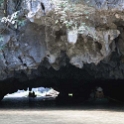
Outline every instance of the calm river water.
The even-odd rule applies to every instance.
[[[90,102],[78,104],[74,104],[68,103],[70,104],[57,105],[55,101],[53,100],[43,100],[40,98],[28,99],[30,98],[5,98],[0,104],[0,124],[124,124],[124,105],[122,104],[113,104],[106,102]]]

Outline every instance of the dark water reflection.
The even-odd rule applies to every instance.
[[[42,97],[36,98],[29,98],[24,97],[20,98],[4,98],[0,104],[0,109],[27,109],[25,110],[30,109],[28,110],[33,109],[38,109],[47,110],[45,109],[52,110],[56,110],[60,109],[60,110],[64,109],[69,110],[96,110],[100,109],[98,110],[111,111],[119,111],[124,112],[124,104],[120,103],[113,103],[106,100],[101,100],[103,101],[98,100],[94,101],[78,102],[72,101],[65,101],[58,104],[54,98],[50,98],[44,99]]]
[[[73,103],[67,101],[62,104],[57,104],[55,100],[51,99],[47,100],[43,100],[42,98],[5,98],[0,104],[0,124],[48,124],[117,124],[124,124],[124,104],[110,103],[107,101],[100,101],[76,103],[77,102]]]

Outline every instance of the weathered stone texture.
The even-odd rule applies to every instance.
[[[45,71],[51,67],[56,70],[58,70],[70,64],[78,68],[87,70],[88,74],[95,78],[120,79],[123,79],[124,68],[123,64],[124,60],[124,35],[123,37],[124,18],[123,14],[124,10],[124,2],[121,0],[116,1],[114,0],[93,0],[85,1],[87,0],[80,1],[76,1],[72,0],[73,4],[75,1],[75,8],[80,11],[81,15],[78,15],[77,20],[76,19],[76,12],[66,12],[69,13],[79,25],[78,28],[83,28],[83,33],[78,33],[76,29],[68,28],[60,22],[56,23],[56,19],[57,20],[62,17],[60,13],[57,15],[55,12],[57,5],[51,0],[24,0],[20,3],[16,3],[14,0],[10,0],[7,7],[7,14],[10,15],[15,11],[20,11],[18,17],[20,19],[25,19],[25,25],[20,27],[19,23],[15,29],[14,25],[6,23],[0,23],[0,27],[1,35],[0,44],[1,48],[0,53],[0,81],[11,77],[15,77],[18,72],[24,71],[28,78],[32,76],[34,70],[37,71],[38,75],[44,75]],[[45,66],[46,68],[44,72],[42,72],[42,67]],[[83,27],[79,24],[86,23]],[[85,8],[89,13],[84,12]],[[2,15],[3,11],[1,11],[0,15]],[[67,20],[71,18],[67,16]],[[40,69],[38,68],[40,65]]]

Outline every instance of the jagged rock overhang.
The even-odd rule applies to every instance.
[[[0,61],[1,65],[1,80],[13,77],[16,75],[23,75],[29,79],[31,78],[33,73],[37,71],[36,77],[38,75],[43,76],[47,71],[53,73],[48,69],[51,68],[61,71],[61,67],[66,70],[66,65],[68,69],[76,67],[73,71],[79,68],[82,73],[89,75],[94,78],[100,78],[123,79],[123,16],[123,1],[114,2],[105,4],[105,1],[98,1],[97,3],[89,2],[90,4],[92,3],[94,7],[88,6],[85,4],[77,4],[73,8],[77,7],[76,12],[80,12],[78,16],[78,20],[73,20],[79,22],[79,19],[82,25],[79,24],[75,30],[75,26],[73,23],[68,29],[67,25],[70,20],[69,16],[63,18],[65,18],[67,22],[60,22],[59,18],[63,16],[58,10],[54,0],[51,7],[51,1],[49,0],[47,2],[43,0],[29,1],[24,0],[16,5],[14,0],[8,1],[7,13],[10,15],[16,10],[11,10],[12,6],[17,8],[17,10],[21,10],[20,5],[23,9],[19,13],[19,19],[25,18],[27,20],[24,20],[25,24],[24,26],[20,25],[10,24],[6,30],[8,30],[1,35],[4,40],[4,44],[2,41],[1,46],[5,46],[7,47],[1,50],[1,57]],[[77,17],[74,12],[69,11],[70,12],[64,14],[70,15],[73,17],[70,19]],[[118,40],[115,43],[115,38],[119,36]],[[44,71],[38,69],[43,68],[46,67]],[[58,71],[52,71],[56,73],[59,75]],[[63,9],[62,5],[59,10]],[[5,23],[2,23],[1,30],[3,29],[2,25]],[[48,76],[53,75],[49,73]],[[25,2],[25,6],[22,6]],[[74,26],[74,29],[70,28]],[[80,32],[77,32],[77,28]],[[58,3],[62,1],[58,1],[57,5]],[[119,8],[121,4],[121,9]],[[79,9],[82,7],[84,9]],[[115,6],[111,5],[115,4]],[[57,12],[57,14],[54,13]]]

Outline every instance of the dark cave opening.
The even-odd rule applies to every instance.
[[[60,93],[56,99],[58,101],[64,101],[68,102],[68,100],[70,100],[74,102],[86,101],[90,99],[94,100],[99,99],[105,98],[111,101],[122,102],[124,102],[124,80],[114,80],[116,79],[110,80],[103,80],[99,79],[95,80],[82,80],[84,79],[77,80],[72,78],[70,79],[64,79],[44,78],[39,78],[28,81],[24,82],[20,82],[16,80],[10,80],[3,83],[0,83],[1,99],[3,98],[2,95],[4,96],[5,95],[9,93],[13,93],[20,89],[20,90],[24,90],[28,87],[30,86],[31,88],[42,87],[51,87],[58,91]],[[104,95],[105,96],[100,97],[96,96],[97,93],[101,94],[101,91],[97,91],[98,88],[101,88]]]

